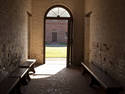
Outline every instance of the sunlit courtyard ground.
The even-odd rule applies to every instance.
[[[46,45],[46,51],[45,49],[46,53],[46,58],[66,58],[67,53],[67,49],[66,45],[62,44],[64,45],[60,44],[52,45],[54,44],[52,44],[48,44],[50,45]]]
[[[52,76],[56,74],[65,68],[66,68],[66,58],[46,58],[46,63],[43,65],[41,65],[35,68],[36,73],[32,75],[29,76],[33,79],[47,78]]]

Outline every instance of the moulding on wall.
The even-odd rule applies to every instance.
[[[92,15],[92,11],[91,11],[87,13],[86,12],[85,17],[90,17]]]

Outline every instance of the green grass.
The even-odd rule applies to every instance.
[[[62,58],[65,58],[67,53],[67,47],[46,47],[46,58],[60,58],[58,57]]]

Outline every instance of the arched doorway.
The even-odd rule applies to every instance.
[[[54,6],[48,9],[44,17],[44,63],[46,63],[46,45],[49,43],[62,43],[66,44],[66,64],[68,68],[72,63],[72,38],[73,30],[72,32],[73,28],[72,30],[73,26],[73,18],[71,13],[69,9],[64,6],[59,5],[55,5],[57,6]],[[56,29],[54,28],[52,27],[56,27]],[[49,32],[50,31],[52,32]]]

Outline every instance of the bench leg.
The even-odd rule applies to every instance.
[[[25,77],[29,82],[31,79],[29,75],[29,73],[30,72],[26,73],[26,77]]]
[[[28,72],[24,75],[25,76],[21,78],[21,82],[23,85],[27,85],[30,80],[31,80],[29,76],[29,72]]]
[[[23,85],[27,85],[28,83],[25,77],[24,76],[21,80],[21,84]]]
[[[91,83],[89,85],[90,87],[94,87],[92,86],[95,85],[100,86],[99,82],[93,77],[91,77]]]
[[[9,94],[22,94],[22,93],[20,89],[21,85],[22,84],[18,83]]]
[[[83,68],[82,69],[82,75],[85,75],[87,72],[87,70]]]
[[[35,73],[34,64],[30,69],[30,72],[31,70],[34,74]]]

